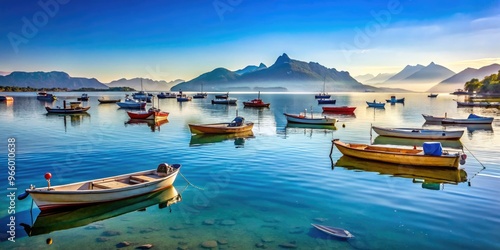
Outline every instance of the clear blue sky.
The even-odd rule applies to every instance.
[[[408,64],[427,64],[433,61],[458,72],[468,66],[478,67],[500,61],[500,1],[449,1],[390,0],[386,1],[300,1],[296,0],[254,1],[243,0],[165,1],[29,0],[25,1],[3,0],[0,4],[0,71],[64,71],[73,76],[94,77],[105,83],[119,78],[146,77],[155,79],[172,80],[179,78],[188,80],[217,67],[224,67],[235,70],[250,64],[257,65],[262,62],[269,66],[284,52],[294,59],[318,62],[328,67],[349,71],[353,75],[396,72]]]

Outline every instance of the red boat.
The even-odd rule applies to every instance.
[[[340,106],[338,107],[322,107],[323,111],[324,112],[341,113],[353,113],[356,108],[357,107],[344,106]]]
[[[258,94],[258,98],[252,100],[247,102],[243,102],[244,106],[247,107],[269,107],[270,105],[270,103],[264,103],[260,97],[260,91]]]
[[[156,120],[167,119],[167,118],[169,114],[168,112],[160,111],[160,109],[155,108],[151,108],[147,111],[127,111],[127,113],[131,119],[139,119]]]

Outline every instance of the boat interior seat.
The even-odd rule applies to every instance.
[[[132,182],[141,183],[154,181],[159,179],[151,176],[141,175],[137,175],[135,176],[130,176],[130,181]]]
[[[131,185],[126,183],[113,180],[109,180],[111,181],[101,182],[93,182],[92,185],[94,188],[105,189],[113,189],[127,187]]]

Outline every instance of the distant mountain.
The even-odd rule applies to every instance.
[[[439,82],[450,77],[454,75],[456,73],[443,66],[436,64],[432,61],[429,65],[421,69],[413,74],[409,76],[404,79],[405,82],[416,82],[414,83],[421,82],[427,83],[432,82]]]
[[[359,82],[365,83],[367,81],[374,78],[375,76],[372,74],[363,74],[365,75],[360,75],[352,77],[355,79]]]
[[[178,79],[173,81],[167,82],[163,80],[157,81],[150,79],[146,78],[142,78],[142,89],[145,91],[170,91],[171,87],[184,81],[185,80]],[[107,84],[110,87],[128,87],[133,88],[137,90],[141,90],[141,78],[127,79],[123,78],[118,80],[113,81]]]
[[[0,76],[4,76],[10,74],[10,72],[2,71],[0,71]]]
[[[338,71],[333,68],[327,68],[315,62],[306,62],[290,59],[286,53],[279,56],[274,64],[270,67],[240,75],[224,68],[218,68],[210,72],[202,74],[198,77],[186,82],[178,84],[171,89],[175,91],[180,89],[188,91],[197,91],[202,83],[206,91],[228,91],[234,89],[239,90],[246,89],[250,90],[260,88],[285,88],[289,91],[300,91],[309,90],[322,91],[324,82],[326,82],[326,91],[337,91],[364,90],[366,86],[360,83],[350,76],[348,72],[342,71]]]
[[[397,82],[401,81],[405,79],[418,71],[424,68],[424,66],[419,64],[418,64],[414,66],[408,65],[401,71],[391,77],[384,82],[384,83]]]
[[[54,71],[50,72],[19,72],[15,71],[5,76],[0,76],[0,86],[32,87],[33,88],[63,88],[74,89],[85,88],[108,89],[108,86],[103,84],[96,79],[92,78],[70,77],[67,73],[63,72]]]
[[[452,76],[442,81],[438,84],[429,89],[427,92],[451,92],[458,88],[463,89],[465,82],[469,81],[473,78],[477,78],[478,80],[482,80],[486,76],[496,73],[500,70],[500,64],[490,64],[492,65],[485,66],[478,69],[471,68],[467,68]]]
[[[268,67],[264,64],[262,63],[261,62],[259,66],[251,65],[248,66],[242,69],[241,69],[234,71],[236,74],[241,75],[252,72],[259,70],[261,70],[266,68]]]
[[[385,82],[386,81],[390,78],[394,76],[396,74],[392,73],[379,73],[378,75],[372,78],[368,79],[364,81],[360,81],[361,83],[366,84],[372,85]]]

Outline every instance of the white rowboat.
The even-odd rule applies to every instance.
[[[414,128],[384,128],[380,127],[372,126],[372,129],[378,134],[384,136],[404,138],[420,139],[441,140],[456,140],[461,138],[464,132],[463,130],[437,130]]]

